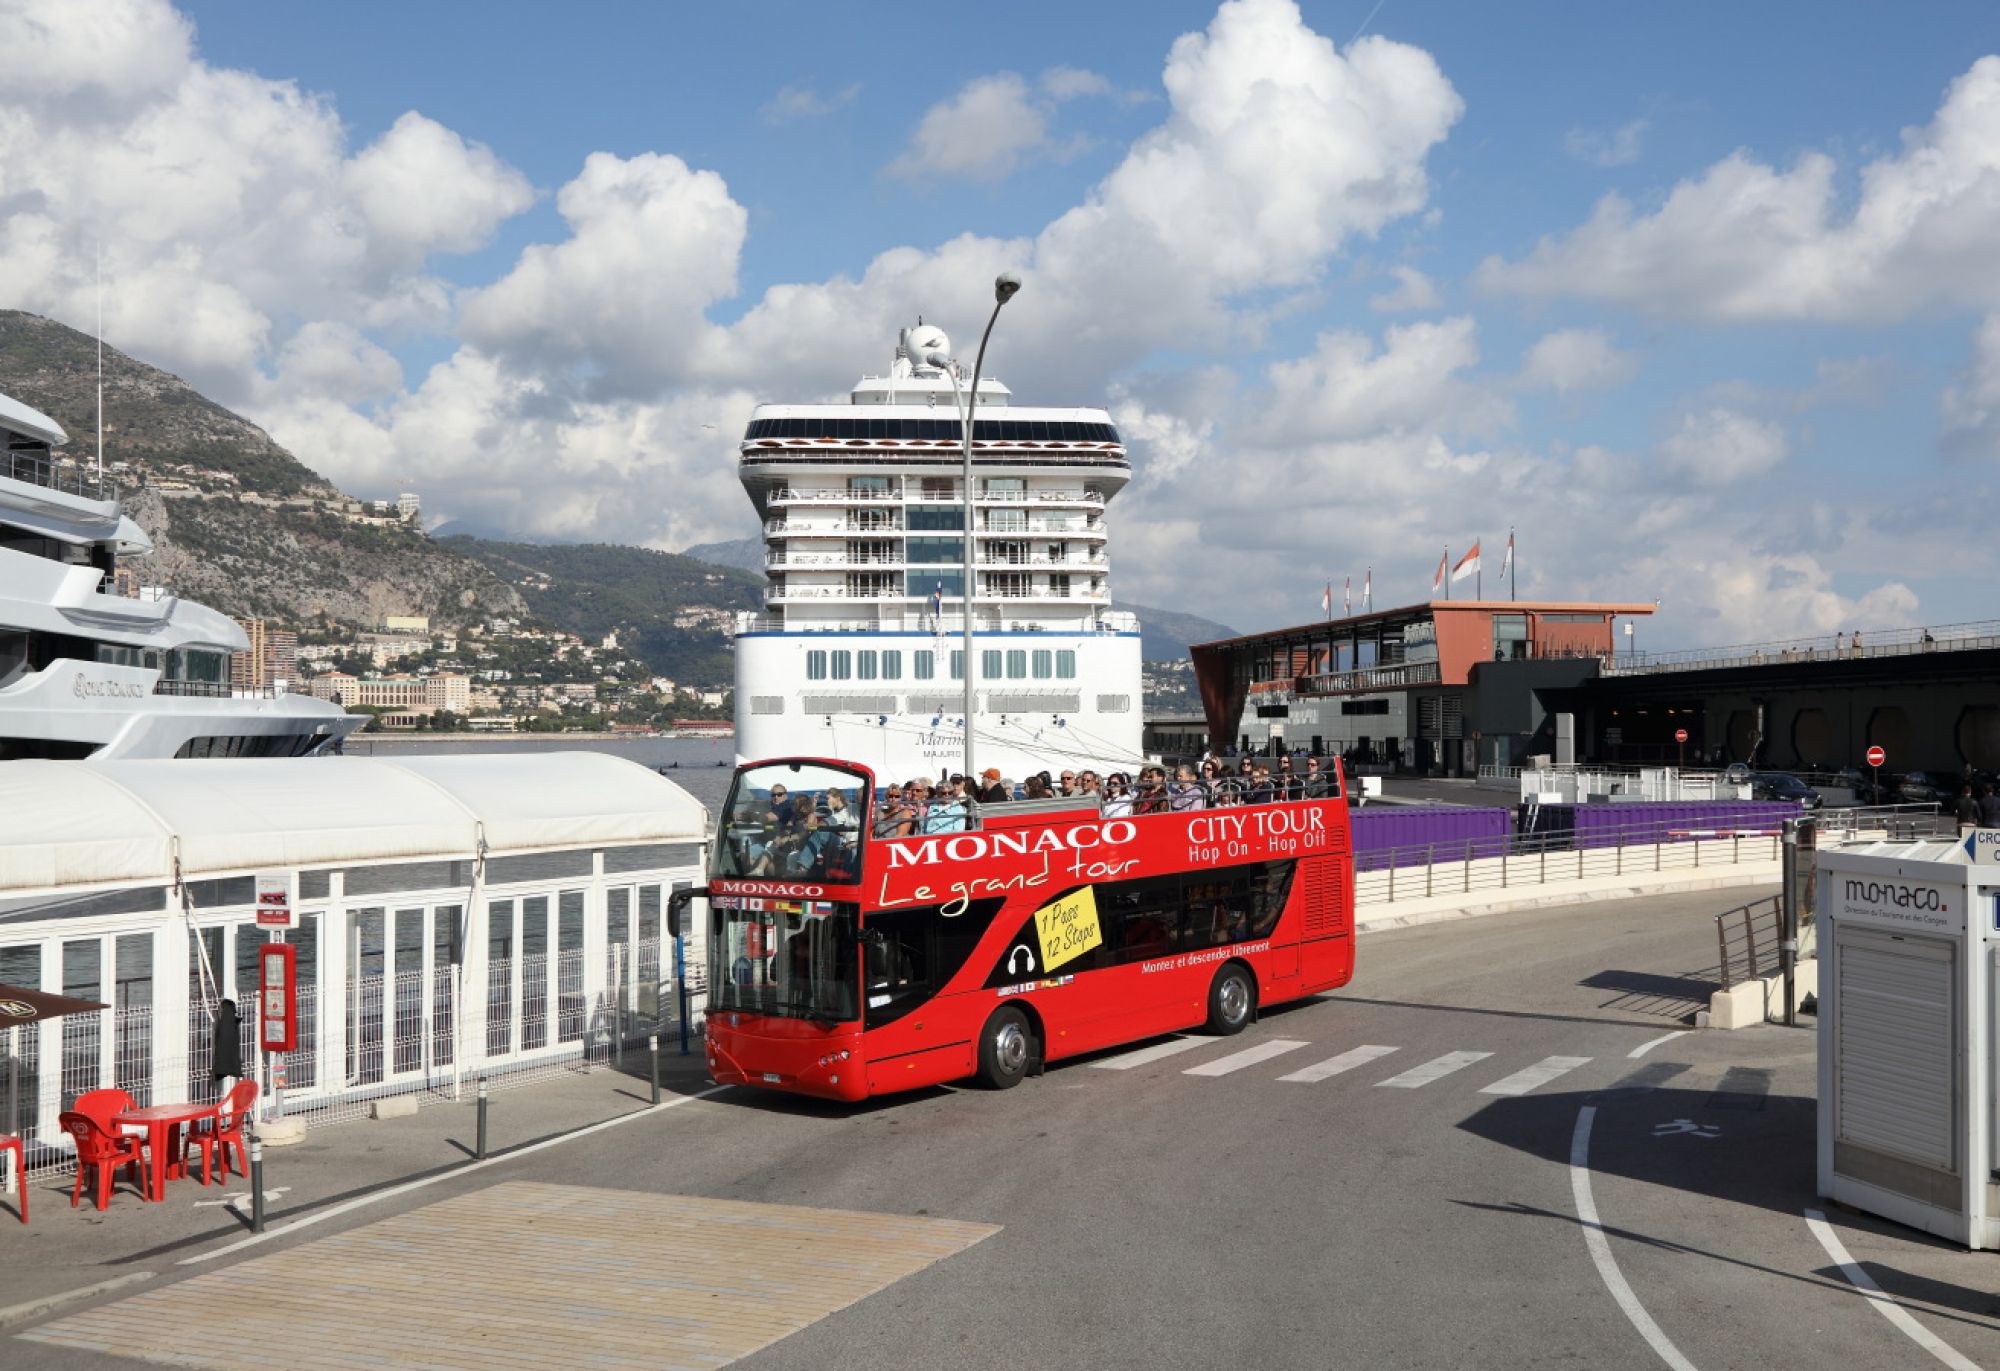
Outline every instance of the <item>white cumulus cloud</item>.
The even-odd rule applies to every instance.
[[[1644,137],[1650,128],[1650,122],[1639,118],[1610,131],[1582,128],[1571,129],[1564,138],[1564,150],[1570,157],[1601,167],[1613,167],[1627,165],[1637,161],[1641,155]]]
[[[1441,304],[1441,297],[1434,284],[1424,273],[1408,266],[1395,266],[1389,270],[1398,283],[1392,290],[1371,297],[1369,304],[1375,310],[1382,312],[1421,311],[1438,308]]]
[[[1519,380],[1523,388],[1552,390],[1559,393],[1609,388],[1623,383],[1637,373],[1636,359],[1616,348],[1605,329],[1591,327],[1558,330],[1538,339],[1525,356]]]
[[[1708,488],[1732,484],[1768,473],[1784,461],[1790,449],[1786,432],[1780,423],[1720,407],[1714,407],[1684,415],[1678,428],[1658,445],[1658,455],[1666,472]]]
[[[2000,307],[2000,273],[1993,270],[1993,243],[2000,240],[2000,56],[1985,56],[1952,83],[1930,125],[1906,131],[1900,149],[1859,169],[1859,193],[1850,204],[1839,189],[1834,159],[1811,152],[1783,171],[1740,150],[1676,187],[1649,213],[1615,193],[1601,200],[1589,220],[1566,234],[1547,237],[1519,261],[1490,258],[1479,268],[1479,280],[1490,290],[1532,297],[1575,297],[1617,302],[1662,315],[1712,320],[1892,321],[1935,306]]]

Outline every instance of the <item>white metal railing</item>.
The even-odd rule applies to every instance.
[[[1889,657],[2000,647],[2000,619],[1926,627],[1841,633],[1758,643],[1651,653],[1624,653],[1606,659],[1605,675],[1631,675],[1716,668]]]
[[[322,997],[311,983],[299,987],[299,1048],[283,1057],[283,1113],[312,1127],[362,1116],[380,1098],[412,1095],[438,1101],[470,1097],[470,1082],[483,1075],[496,1088],[604,1066],[659,1032],[663,1051],[699,1034],[706,998],[705,953],[698,933],[683,942],[687,994],[675,983],[671,938],[612,943],[603,977],[587,977],[581,950],[489,961],[486,987],[462,986],[464,997],[480,995],[486,1010],[483,1035],[472,1034],[457,969],[352,976],[334,1002],[343,1018],[343,1048],[336,1061],[325,1058]],[[138,1104],[217,1102],[222,1083],[213,1077],[214,1044],[210,1012],[195,989],[182,1030],[170,1035],[151,1005],[94,1011],[0,1031],[0,1130],[23,1138],[30,1176],[61,1174],[74,1168],[73,1147],[57,1117],[86,1091],[109,1087],[126,1090]],[[256,1050],[255,1013],[245,1013],[239,1024],[239,1059],[260,1078],[260,1113],[274,1110],[273,1085]]]
[[[1302,695],[1335,694],[1434,683],[1440,680],[1439,663],[1429,661],[1303,675],[1297,678],[1295,690]]]

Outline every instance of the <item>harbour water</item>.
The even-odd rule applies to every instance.
[[[583,750],[608,752],[649,767],[665,769],[668,776],[706,806],[712,818],[718,813],[733,773],[734,741],[728,738],[672,738],[660,737],[614,738],[578,734],[559,736],[424,739],[420,737],[371,735],[349,738],[344,751],[349,755],[372,755],[386,758],[431,753],[490,753]]]

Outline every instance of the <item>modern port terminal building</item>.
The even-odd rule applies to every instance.
[[[2000,623],[1935,625],[1659,653],[1636,648],[1652,603],[1439,600],[1197,645],[1191,649],[1204,718],[1174,740],[1239,751],[1312,750],[1427,774],[1472,775],[1481,766],[1519,766],[1533,755],[1557,755],[1559,716],[1572,720],[1575,759],[1606,763],[1750,764],[1777,769],[1820,771],[1862,766],[1869,747],[1882,746],[1893,772],[2000,770]]]

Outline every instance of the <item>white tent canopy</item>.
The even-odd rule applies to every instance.
[[[673,782],[637,763],[598,752],[559,752],[255,760],[172,760],[112,762],[15,761],[0,765],[0,893],[173,880],[176,846],[187,879],[260,870],[474,855],[482,837],[489,853],[703,841],[708,820],[702,804]]]

